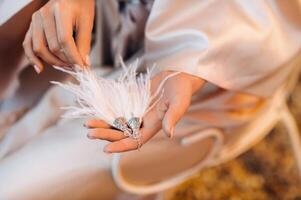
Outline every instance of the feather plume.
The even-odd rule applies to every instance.
[[[121,64],[124,72],[115,80],[111,79],[107,79],[96,75],[94,71],[88,68],[84,69],[77,67],[73,69],[67,69],[54,66],[56,69],[69,74],[77,80],[78,84],[70,83],[72,82],[63,83],[52,81],[52,83],[60,86],[70,92],[74,94],[76,102],[76,106],[64,107],[67,111],[63,117],[70,118],[74,118],[91,117],[103,120],[112,126],[124,132],[125,135],[134,139],[139,140],[140,136],[139,130],[141,126],[143,118],[158,102],[164,93],[163,86],[166,81],[180,72],[173,73],[162,80],[155,92],[151,95],[151,77],[154,71],[154,67],[147,69],[146,73],[137,74],[137,70],[139,65],[138,59],[127,67],[121,59]]]

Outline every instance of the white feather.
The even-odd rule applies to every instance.
[[[53,84],[56,84],[67,90],[75,95],[77,106],[64,107],[67,111],[63,117],[72,118],[91,117],[100,119],[105,121],[114,127],[114,122],[117,118],[122,117],[128,121],[133,118],[138,118],[141,122],[144,115],[155,106],[162,96],[163,92],[162,88],[167,79],[179,73],[179,71],[168,76],[162,81],[154,94],[151,94],[151,78],[154,67],[148,69],[146,73],[137,75],[137,69],[139,65],[139,61],[134,62],[127,67],[121,59],[121,64],[124,72],[115,80],[111,79],[107,79],[96,75],[95,72],[88,68],[86,69],[81,69],[80,67],[76,67],[72,70],[63,69],[59,67],[55,67],[56,69],[72,75],[78,82],[78,84],[70,83],[63,83],[52,81]]]

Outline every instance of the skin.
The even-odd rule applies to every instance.
[[[32,20],[24,40],[23,45],[25,53],[30,63],[33,64],[37,73],[41,73],[46,63],[63,67],[72,66],[76,64],[81,66],[85,66],[89,65],[88,55],[90,51],[91,35],[93,25],[95,4],[94,0],[51,0],[32,15]]]
[[[23,45],[27,58],[34,66],[35,70],[39,73],[43,70],[45,63],[65,67],[72,66],[75,64],[82,66],[89,65],[89,61],[87,60],[90,49],[91,38],[94,16],[94,8],[95,4],[94,0],[51,0],[45,5],[33,14],[29,30],[27,31]],[[160,100],[153,109],[144,116],[143,121],[143,126],[140,131],[142,136],[141,141],[142,145],[148,141],[162,129],[171,138],[174,133],[174,128],[179,120],[181,119],[189,107],[192,95],[204,85],[205,81],[197,77],[185,73],[181,73],[167,80],[163,88],[165,92]],[[85,126],[90,129],[88,136],[91,139],[97,139],[106,140],[111,142],[105,147],[104,151],[108,153],[114,153],[135,150],[138,148],[138,144],[135,140],[125,137],[122,132],[114,129],[103,121],[97,119],[93,119],[86,122]],[[155,76],[152,80],[152,90],[154,91],[158,86],[161,80],[173,72],[163,71]],[[77,34],[73,38],[73,32]]]
[[[159,132],[162,128],[168,137],[172,138],[174,134],[174,129],[179,120],[181,119],[189,107],[191,102],[191,98],[196,91],[200,90],[205,83],[205,81],[197,77],[183,73],[168,79],[163,88],[164,92],[163,96],[157,105],[149,112],[146,115],[143,119],[143,126],[140,131],[141,135],[141,143],[144,144]],[[132,139],[124,136],[122,132],[111,128],[108,124],[101,120],[93,119],[86,122],[85,126],[91,129],[88,134],[88,138],[106,140],[110,142],[104,149],[104,152],[109,153],[114,153],[130,151],[138,149],[138,142]],[[159,84],[162,79],[172,72],[164,71],[155,76],[152,80],[152,87],[155,89]]]

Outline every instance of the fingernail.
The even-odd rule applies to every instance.
[[[41,69],[36,65],[33,66],[35,71],[38,73],[36,74],[40,74],[41,73]]]
[[[96,137],[95,136],[91,134],[91,133],[90,131],[87,135],[88,138],[91,139],[96,139]]]
[[[89,55],[87,55],[85,59],[85,63],[87,66],[91,66],[91,63]]]
[[[109,151],[108,150],[106,146],[103,150],[105,152],[103,153],[109,154],[113,153]]]

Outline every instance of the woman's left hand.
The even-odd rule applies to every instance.
[[[183,116],[189,107],[190,105],[192,95],[204,85],[205,81],[198,77],[183,73],[177,75],[168,79],[164,85],[164,92],[163,96],[156,106],[150,111],[146,115],[143,119],[143,126],[140,130],[141,137],[140,141],[142,145],[152,138],[162,128],[165,133],[170,137],[172,137],[174,133],[174,129],[177,123]],[[86,122],[85,126],[91,129],[87,136],[91,139],[97,139],[106,140],[111,142],[105,147],[104,151],[107,153],[115,153],[128,151],[137,149],[139,146],[137,141],[124,135],[121,131],[113,129],[108,124],[100,120],[94,119]],[[155,76],[152,80],[152,89],[155,89],[159,84],[162,79],[173,72],[164,71]]]

